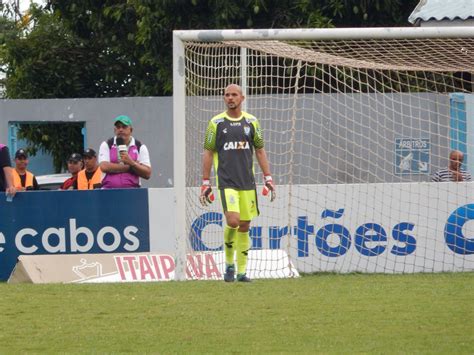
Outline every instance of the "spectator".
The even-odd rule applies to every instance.
[[[444,182],[453,181],[457,182],[464,181],[472,181],[471,174],[461,168],[464,158],[464,154],[460,151],[456,150],[452,150],[449,156],[449,163],[447,168],[443,168],[437,171],[432,177],[432,181],[439,182]]]
[[[102,186],[101,182],[102,178],[102,172],[98,165],[97,154],[93,149],[89,148],[84,151],[83,155],[84,165],[84,169],[79,172],[77,178],[77,190],[89,190],[101,188]]]
[[[105,175],[102,181],[102,186],[104,189],[111,188],[135,188],[140,187],[140,178],[149,179],[152,173],[148,149],[146,146],[132,136],[133,130],[132,121],[128,116],[122,115],[114,118],[114,132],[115,136],[106,141],[102,142],[99,152],[99,165],[102,171]]]
[[[16,193],[16,189],[13,182],[13,172],[11,166],[11,162],[8,147],[0,143],[0,191],[5,191],[9,196],[13,197]]]
[[[72,153],[68,160],[68,170],[71,174],[72,176],[68,179],[64,181],[60,188],[62,190],[73,190],[77,189],[77,179],[79,171],[82,170],[83,166],[82,157],[79,153]]]
[[[39,186],[35,176],[31,172],[27,170],[27,167],[29,162],[27,152],[23,149],[18,149],[15,155],[15,169],[13,169],[13,179],[15,187],[18,191],[35,190],[39,190]]]

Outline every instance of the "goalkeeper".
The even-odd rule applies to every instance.
[[[201,204],[205,206],[213,201],[214,197],[210,183],[210,175],[213,162],[216,175],[216,182],[226,220],[224,231],[225,257],[226,263],[224,278],[225,282],[233,282],[235,278],[235,270],[234,257],[236,253],[237,269],[237,281],[244,282],[250,282],[250,278],[246,274],[247,263],[250,246],[249,231],[251,220],[259,214],[255,181],[253,167],[253,151],[264,175],[265,183],[262,193],[266,195],[270,194],[271,201],[275,200],[275,188],[271,176],[260,125],[255,117],[241,110],[241,105],[245,98],[240,87],[234,83],[226,87],[224,94],[224,100],[227,110],[213,117],[209,122],[205,135],[203,159],[203,178],[200,199]]]

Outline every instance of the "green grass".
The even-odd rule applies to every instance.
[[[130,284],[62,285],[0,284],[0,353],[32,352],[36,353],[79,352],[230,353],[250,352],[311,353],[472,353],[474,348],[474,273],[439,274],[391,275],[341,275],[327,274],[306,276],[299,279],[273,280],[258,280],[248,284],[208,281]]]

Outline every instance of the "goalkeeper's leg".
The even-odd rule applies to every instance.
[[[234,263],[235,245],[235,241],[238,229],[238,226],[237,228],[233,228],[227,225],[224,228],[224,238],[225,258],[226,266],[235,264]]]
[[[225,268],[224,279],[227,282],[233,282],[235,278],[235,267],[234,263],[235,247],[235,243],[238,227],[232,227],[227,224],[224,228],[224,240],[225,260],[226,264]]]
[[[247,265],[248,257],[248,252],[250,248],[250,241],[248,229],[246,227],[247,231],[243,232],[239,230],[237,233],[237,269],[238,277],[241,277],[246,274]]]
[[[239,204],[239,196],[238,191],[231,189],[222,189],[220,192],[221,200],[226,220],[226,225],[224,228],[224,242],[225,260],[226,264],[225,268],[224,279],[227,282],[233,282],[235,277],[235,268],[234,261],[236,246],[237,233],[239,226],[240,217]]]
[[[250,248],[250,242],[249,231],[251,220],[259,214],[256,191],[254,190],[247,190],[243,191],[239,191],[240,211],[240,217],[239,230],[237,234],[237,268],[237,281],[246,282],[250,281],[246,274],[247,271],[248,255]]]

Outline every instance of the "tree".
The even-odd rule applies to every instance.
[[[51,9],[60,17],[71,32],[92,48],[102,48],[102,54],[115,64],[101,67],[106,74],[106,81],[117,83],[116,91],[103,92],[103,96],[153,96],[170,94],[172,90],[172,29],[205,28],[294,27],[326,27],[330,25],[330,20],[321,14],[318,8],[310,2],[279,1],[245,0],[229,2],[212,0],[208,1],[197,0],[185,1],[143,1],[139,0],[98,2],[91,0],[51,0]],[[301,16],[302,13],[311,13],[311,16]]]
[[[53,159],[53,165],[57,174],[67,167],[67,158],[73,153],[82,152],[84,148],[82,132],[83,123],[76,122],[66,123],[30,123],[22,124],[18,132],[18,138],[27,140],[29,144],[26,148],[27,152],[34,157],[39,149],[52,155]]]
[[[31,14],[31,21],[35,22],[31,31],[24,37],[16,37],[6,41],[6,49],[4,55],[4,61],[7,65],[6,94],[8,98],[20,99],[52,98],[95,97],[103,97],[110,85],[105,82],[105,78],[102,68],[110,64],[100,53],[102,49],[92,47],[87,43],[79,39],[64,26],[61,20],[57,15],[48,13],[38,9],[34,9]]]
[[[74,68],[73,72],[79,72],[79,67],[75,64],[73,55],[78,53],[77,45],[70,40],[71,37],[51,14],[45,13],[40,9],[33,6],[28,13],[22,16],[14,7],[5,5],[1,10],[0,25],[0,69],[8,75],[0,84],[4,83],[6,87],[6,95],[11,98],[51,98],[64,96],[67,90],[71,91],[71,86],[75,92],[79,90],[85,91],[83,87],[69,85],[72,76],[69,73],[69,69]],[[55,172],[61,172],[67,165],[67,159],[72,152],[80,152],[83,148],[82,123],[54,124],[36,124],[28,123],[20,125],[18,132],[18,138],[28,140],[27,150],[33,157],[39,149],[52,154]],[[49,72],[55,72],[57,81],[51,81]],[[92,60],[91,65],[98,70]],[[83,57],[88,57],[85,50]],[[16,22],[12,17],[18,18]]]
[[[7,98],[44,98],[148,96],[170,95],[172,91],[172,29],[221,28],[277,28],[391,25],[398,24],[407,17],[417,0],[406,0],[403,5],[401,0],[361,0],[357,1],[339,0],[320,1],[302,0],[240,0],[230,1],[208,0],[108,0],[99,2],[94,0],[49,0],[48,9],[39,9],[31,16],[35,23],[32,31],[24,38],[9,42],[7,61],[12,69],[8,73]]]
[[[334,18],[333,24],[337,27],[374,27],[381,26],[385,27],[398,26],[409,26],[408,17],[419,2],[419,0],[355,0],[351,1],[345,0],[330,0],[328,10],[333,12]]]
[[[6,42],[12,40],[17,36],[19,32],[15,22],[12,18],[14,11],[12,7],[8,4],[0,2],[0,63],[0,97],[2,97],[5,84],[6,70],[7,69],[5,56],[6,54]]]
[[[338,0],[237,0],[233,1],[203,0],[49,0],[46,8],[32,5],[25,17],[15,7],[16,2],[12,0],[9,6],[0,5],[0,65],[7,72],[5,97],[18,99],[145,96],[169,95],[172,91],[172,29],[277,28],[298,28],[347,26],[387,26],[407,24],[406,19],[418,0]],[[82,136],[77,135],[77,128],[72,125],[59,128],[55,125],[23,125],[18,134],[34,143],[29,149],[31,153],[41,149],[52,152],[57,172],[64,165],[69,154],[82,144]]]

